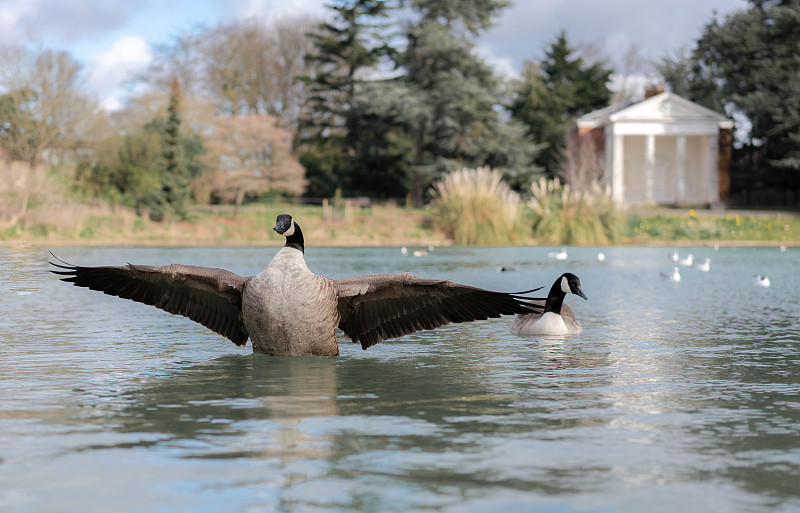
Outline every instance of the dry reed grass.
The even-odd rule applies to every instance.
[[[531,185],[531,197],[528,204],[534,215],[533,233],[536,238],[545,243],[555,244],[603,245],[619,241],[624,231],[624,216],[619,212],[610,195],[610,191],[595,182],[579,191],[572,188],[568,185],[562,185],[559,179],[549,180],[541,178]]]
[[[502,245],[517,244],[524,240],[527,228],[524,221],[523,204],[518,194],[510,189],[500,173],[485,167],[474,169],[464,169],[450,173],[434,184],[435,197],[442,224],[455,243],[461,245]]]

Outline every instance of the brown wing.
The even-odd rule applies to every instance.
[[[355,342],[360,342],[365,349],[383,340],[399,337],[419,330],[432,329],[452,322],[457,323],[519,313],[527,313],[542,308],[533,305],[530,299],[515,293],[496,292],[459,284],[447,280],[425,279],[406,273],[401,274],[369,275],[334,281],[339,296],[338,309],[341,319],[338,327]]]
[[[185,316],[228,338],[237,345],[244,345],[249,337],[240,317],[243,290],[247,279],[223,269],[174,264],[159,267],[136,265],[93,267],[74,266],[58,259],[60,263],[50,262],[57,269],[50,272],[63,276],[62,280],[83,287],[157,307],[170,313]]]
[[[573,326],[574,325],[580,326],[580,324],[577,320],[571,308],[564,302],[561,309],[561,315],[568,327],[571,322]]]

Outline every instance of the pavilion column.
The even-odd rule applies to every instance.
[[[686,196],[686,135],[679,135],[676,139],[676,177],[677,181],[676,194],[676,203],[680,205],[685,202]]]
[[[655,152],[656,148],[655,143],[655,136],[651,134],[646,136],[645,147],[645,203],[655,203],[653,192],[654,186],[655,164]]]
[[[619,134],[613,134],[613,146],[612,169],[612,197],[615,203],[622,206],[624,203],[624,136]]]
[[[719,138],[718,134],[708,135],[708,144],[707,148],[708,158],[708,189],[707,202],[712,205],[713,205],[719,201],[718,182],[718,164]]]

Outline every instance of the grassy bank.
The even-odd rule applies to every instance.
[[[233,218],[231,209],[223,208],[195,210],[189,222],[153,222],[127,208],[112,208],[101,203],[91,204],[53,202],[33,205],[24,222],[0,231],[0,241],[7,243],[21,242],[51,245],[276,245],[281,241],[271,230],[276,215],[286,212],[292,213],[302,225],[307,239],[317,246],[341,245],[408,246],[447,245],[451,243],[440,224],[435,211],[427,209],[409,209],[388,205],[376,205],[363,209],[323,211],[319,206],[285,204],[251,205],[242,209],[237,218]],[[785,214],[703,211],[640,212],[627,214],[626,232],[621,242],[625,244],[777,244],[781,242],[791,245],[800,245],[800,217]],[[519,242],[530,246],[542,242],[531,236]]]
[[[118,207],[113,209],[104,205],[62,205],[39,206],[26,217],[26,222],[4,229],[0,234],[0,241],[64,245],[74,244],[105,245],[262,245],[277,244],[281,240],[271,229],[278,214],[291,212],[303,228],[306,238],[317,246],[330,245],[442,245],[449,244],[443,231],[435,229],[431,211],[419,209],[403,209],[392,206],[375,206],[367,209],[335,210],[330,209],[326,212],[319,206],[285,204],[255,205],[243,207],[235,219],[231,209],[223,207],[194,210],[188,222],[153,222],[145,216],[137,216],[132,209]]]

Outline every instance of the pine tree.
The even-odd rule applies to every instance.
[[[800,205],[800,100],[800,66],[797,61],[800,50],[800,4],[797,0],[752,0],[752,7],[732,13],[721,22],[715,19],[707,25],[692,54],[693,71],[719,100],[724,112],[737,118],[746,118],[748,123],[738,124],[736,138],[740,143],[734,150],[732,158],[732,189],[749,191],[761,187],[794,192],[794,203]],[[786,203],[792,199],[787,194]]]
[[[490,165],[503,171],[506,175],[525,176],[537,171],[531,163],[536,146],[522,139],[520,130],[502,120],[498,109],[500,105],[500,83],[491,68],[475,55],[472,38],[490,25],[492,18],[509,2],[493,0],[412,0],[411,4],[419,14],[419,22],[409,29],[407,49],[398,62],[407,71],[404,80],[409,96],[408,130],[414,141],[413,200],[416,205],[422,204],[425,190],[431,182],[446,172],[461,168]]]
[[[161,199],[161,209],[154,209],[152,215],[155,220],[169,213],[183,220],[188,219],[188,204],[190,193],[188,173],[183,153],[181,131],[181,99],[180,84],[176,78],[170,83],[171,93],[168,109],[168,116],[163,137],[163,149],[164,171],[161,178],[161,189],[163,197]]]
[[[356,95],[364,80],[363,75],[376,66],[389,50],[384,41],[385,17],[391,7],[389,3],[378,0],[341,0],[329,7],[336,13],[331,23],[322,23],[313,35],[315,52],[307,57],[314,67],[314,76],[304,78],[308,88],[308,107],[300,125],[300,160],[306,168],[309,185],[307,193],[312,196],[331,196],[336,188],[343,186],[349,191],[353,183],[352,177],[363,129],[356,107]]]
[[[607,105],[611,97],[611,93],[607,85],[612,71],[600,62],[589,64],[580,56],[568,42],[566,34],[563,30],[545,51],[545,57],[538,63],[528,63],[516,91],[516,98],[511,107],[513,116],[528,126],[528,134],[533,141],[546,143],[546,147],[539,153],[536,162],[544,168],[549,176],[556,176],[561,167],[567,124],[577,117]]]

